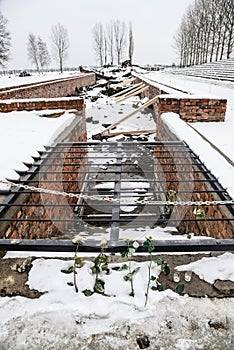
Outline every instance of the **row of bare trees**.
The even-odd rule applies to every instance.
[[[104,27],[102,23],[96,23],[93,28],[94,49],[96,56],[97,60],[101,66],[106,65],[121,64],[121,60],[128,60],[131,66],[134,50],[134,42],[133,31],[131,23],[127,26],[125,22],[118,20],[112,20]]]
[[[181,67],[205,63],[229,58],[234,48],[234,0],[195,0],[193,5],[189,6],[182,19],[182,21],[175,37],[175,48],[178,55]]]
[[[7,28],[7,19],[3,16],[1,12],[0,13],[0,66],[4,67],[4,65],[8,62],[9,58],[10,49],[11,41],[11,37],[9,32]]]
[[[44,68],[48,65],[50,61],[50,57],[46,42],[42,40],[41,36],[36,36],[31,32],[28,37],[27,50],[28,48],[28,56],[31,62],[36,68],[39,73],[43,73]],[[60,24],[52,26],[52,36],[51,34],[52,41],[53,57],[58,61],[61,74],[63,71],[64,63],[68,53],[69,44],[68,35],[66,27]],[[0,67],[4,67],[10,58],[10,54],[11,38],[10,34],[7,28],[7,20],[0,11]]]
[[[43,73],[44,68],[48,65],[50,61],[50,57],[46,42],[41,39],[39,35],[37,38],[33,33],[30,33],[28,37],[28,42],[27,46],[28,50],[28,56],[33,65],[37,68],[38,73]],[[67,30],[66,27],[60,24],[58,24],[52,27],[52,44],[53,54],[56,60],[58,61],[61,74],[63,72],[64,62],[68,54],[69,43]]]

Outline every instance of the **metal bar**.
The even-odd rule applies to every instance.
[[[178,252],[193,252],[216,251],[220,252],[227,251],[234,251],[234,239],[209,239],[203,240],[197,239],[195,240],[161,240],[151,241],[157,253]],[[70,252],[74,253],[78,247],[70,240],[45,240],[41,239],[37,240],[22,240],[0,239],[0,250],[7,251],[32,251],[39,252],[43,251],[48,252]],[[88,240],[83,244],[79,245],[79,252],[91,252],[100,253],[99,241],[95,240]],[[125,251],[127,247],[126,241],[120,240],[117,245],[116,242],[108,242],[107,248],[104,250],[108,253],[117,253]],[[141,243],[137,251],[137,253],[143,252],[148,253],[146,247],[145,249]]]
[[[152,152],[157,153],[155,152],[162,153],[193,153],[192,151],[188,149],[180,150],[166,150],[162,149],[164,150],[152,150]],[[79,154],[82,152],[78,151],[44,151],[43,154],[64,154],[68,155],[75,154]],[[128,149],[121,151],[124,153],[129,153],[133,151],[131,150],[137,151],[139,150],[137,148],[133,148],[130,150],[126,150]],[[92,151],[88,150],[87,152],[84,152],[84,156],[90,155],[90,153],[94,153],[98,152],[96,150]],[[116,152],[117,151],[112,151],[112,153]],[[104,152],[108,152],[108,150],[106,151],[102,151]],[[144,150],[140,150],[138,151],[143,151]],[[84,157],[79,157],[82,158]]]
[[[111,219],[112,223],[111,225],[110,240],[113,242],[117,242],[119,239],[119,222],[116,220],[119,220],[120,216],[120,204],[118,203],[113,203],[112,210]],[[116,159],[116,163],[115,167],[116,171],[115,178],[114,189],[113,198],[116,199],[120,199],[121,181],[121,173],[122,163],[121,147],[122,146],[118,145],[118,151]]]
[[[103,180],[99,180],[95,178],[95,181],[94,179],[90,180],[91,179],[83,180],[68,180],[64,179],[58,180],[44,180],[40,179],[36,180],[29,180],[23,181],[17,180],[10,180],[16,184],[33,183],[39,183],[37,182],[44,183],[65,183],[63,182],[70,183],[77,183],[82,182],[80,183],[87,182],[111,182],[115,181],[113,179]],[[146,179],[145,181],[143,180],[139,182],[155,183],[176,183],[179,181],[180,183],[184,183],[191,182],[191,178],[190,180],[180,180],[182,179],[174,180],[157,180],[159,179],[152,180]],[[206,180],[200,179],[193,179],[193,182],[204,182],[213,183],[217,181],[216,179],[204,179]],[[123,179],[122,182],[138,182],[139,179]]]
[[[65,171],[61,170],[63,171],[37,171],[33,172],[29,171],[22,173],[22,175],[31,174],[38,174],[42,175],[53,174],[62,174],[60,175],[67,174],[93,174],[97,174],[97,172],[98,171],[78,171],[80,170],[72,171]],[[187,171],[179,170],[172,170],[158,171],[157,169],[157,174],[168,174],[166,173],[175,174],[204,174],[205,172],[209,172],[209,170],[204,171],[196,170]],[[100,171],[99,170],[98,174],[114,174],[117,172],[114,170],[108,170],[102,169],[99,164],[97,166]],[[133,170],[123,170],[122,168],[121,173],[123,174],[127,173],[127,174],[131,173],[132,174],[139,174],[139,169]],[[154,175],[155,172],[153,170],[149,171],[144,170],[144,174],[150,174]],[[116,164],[105,164],[106,167],[107,166],[112,167]],[[104,166],[104,164],[102,165],[101,166]],[[91,166],[94,167],[94,165]],[[132,165],[134,164],[129,164]]]
[[[225,222],[234,221],[234,217],[230,217],[232,218],[213,218],[185,219],[179,218],[181,219],[157,219],[156,221],[157,225],[164,224],[168,221],[173,222],[205,222],[214,222],[218,221]],[[48,219],[40,218],[28,219],[6,218],[0,218],[0,222],[78,222],[80,218],[72,219],[53,219],[55,218]],[[108,222],[126,222],[126,218],[121,218],[117,220],[117,219],[112,221],[109,216],[106,215],[106,218],[101,217],[98,219],[98,223],[105,222],[108,220]],[[147,223],[147,222],[149,218],[150,217],[145,215],[140,217],[141,219],[136,221],[139,222]],[[93,222],[94,218],[86,217],[85,218],[85,222]],[[128,219],[134,219],[139,215],[135,214],[137,215],[130,215],[129,214]],[[150,215],[153,216],[154,214]]]

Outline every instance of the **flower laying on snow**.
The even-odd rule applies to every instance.
[[[108,243],[106,238],[103,238],[100,242],[99,246],[102,248],[106,248],[107,247],[107,243]]]
[[[132,246],[136,251],[138,249],[139,245],[140,244],[136,241],[134,241],[132,245]]]
[[[85,242],[85,238],[84,237],[80,235],[76,235],[72,240],[73,243],[76,244],[83,244]]]

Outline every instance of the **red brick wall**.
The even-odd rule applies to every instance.
[[[88,74],[84,74],[79,76],[68,78],[58,79],[45,82],[30,84],[31,85],[13,87],[12,89],[6,88],[5,90],[1,89],[0,94],[0,99],[8,99],[43,98],[48,98],[61,97],[69,95],[74,93],[76,88],[93,85],[96,81],[96,77],[94,73],[90,73]]]
[[[142,93],[142,97],[147,97],[150,99],[158,95],[160,95],[157,102],[154,105],[154,109],[156,117],[160,115],[165,112],[174,112],[180,115],[180,118],[188,122],[217,122],[224,121],[225,119],[227,100],[225,99],[205,98],[194,96],[189,94],[188,93],[186,97],[184,94],[178,97],[175,97],[163,90],[161,86],[152,86],[147,82],[149,89]],[[138,78],[136,82],[140,82],[144,81]],[[178,92],[175,88],[175,94],[178,95]],[[156,83],[153,85],[157,85]]]
[[[227,100],[225,99],[201,98],[190,96],[186,98],[174,98],[169,96],[167,97],[159,97],[158,103],[155,105],[158,110],[157,114],[161,114],[167,112],[174,112],[180,115],[181,119],[187,122],[213,122],[211,121],[217,122],[224,121],[225,119]]]
[[[72,227],[72,223],[63,222],[58,224],[50,221],[47,222],[39,221],[30,222],[26,219],[74,219],[73,208],[78,199],[71,198],[50,194],[45,194],[41,196],[39,193],[25,195],[20,195],[17,201],[22,205],[16,208],[14,213],[5,212],[6,217],[10,216],[14,218],[27,220],[21,222],[13,221],[9,224],[4,223],[0,225],[0,237],[7,238],[38,239],[56,237],[61,237],[67,234],[67,229]],[[34,181],[40,179],[40,185],[38,186],[52,190],[56,190],[68,192],[79,191],[84,177],[84,173],[74,173],[80,169],[85,170],[82,164],[87,162],[86,160],[87,154],[83,150],[76,147],[71,147],[69,153],[51,154],[44,163],[44,167],[40,167],[41,175],[33,178]],[[87,141],[85,117],[85,114],[83,113],[79,122],[66,139],[66,142],[83,142]],[[58,172],[51,174],[44,174],[48,169],[46,165],[49,163],[53,165],[49,167],[49,171]],[[67,204],[62,207],[57,206],[53,207],[47,205],[50,204]],[[46,183],[45,181],[58,180],[59,182]],[[80,158],[76,157],[79,150],[81,154]],[[30,204],[30,206],[26,206],[23,204]],[[31,184],[35,187],[35,182]],[[67,147],[66,152],[70,149]],[[75,182],[68,182],[72,180]],[[36,205],[43,204],[40,206]]]
[[[163,176],[167,181],[165,191],[172,190],[177,191],[188,191],[192,188],[192,192],[188,199],[184,193],[179,193],[180,201],[204,201],[221,200],[216,193],[211,193],[206,192],[213,189],[205,180],[205,178],[201,173],[197,173],[198,168],[197,166],[185,165],[180,166],[180,163],[184,163],[185,158],[181,152],[182,159],[173,159],[173,152],[169,152],[169,148],[162,146],[164,153],[160,153],[160,156],[164,155],[164,157],[157,160],[160,164],[164,172]],[[232,222],[223,221],[217,221],[220,219],[230,217],[231,215],[225,206],[204,206],[205,214],[205,218],[216,218],[217,222],[212,222],[206,221],[202,223],[198,221],[188,222],[187,223],[182,221],[178,226],[179,232],[184,233],[194,232],[197,235],[209,236],[215,238],[234,238],[234,227]],[[162,120],[160,120],[157,130],[156,140],[161,141],[178,141],[177,137],[172,133]],[[191,218],[195,219],[196,217],[193,211],[195,207],[188,207],[186,209],[186,213],[182,215],[183,208],[179,207],[176,207],[173,212],[173,218],[179,218],[184,216],[185,220]],[[184,172],[180,175],[176,169],[180,169]],[[159,154],[155,148],[155,155],[156,159]],[[204,193],[198,193],[198,191],[202,191]],[[201,180],[203,181],[196,182],[196,180]],[[187,180],[187,182],[183,182],[183,180]]]
[[[44,110],[49,109],[75,109],[79,111],[82,111],[85,107],[83,99],[74,97],[72,98],[62,98],[43,100],[44,99],[26,100],[18,100],[9,102],[0,100],[0,112],[5,113],[5,112],[20,111]]]

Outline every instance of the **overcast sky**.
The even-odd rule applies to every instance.
[[[177,60],[173,47],[173,38],[176,31],[179,26],[181,19],[186,9],[195,0],[0,0],[0,9],[3,14],[8,20],[8,29],[10,30],[12,38],[11,59],[7,67],[20,69],[33,67],[27,58],[27,39],[30,32],[41,37],[47,44],[49,51],[51,47],[51,26],[60,23],[67,27],[70,43],[69,56],[66,62],[66,66],[74,66],[96,64],[93,46],[92,29],[95,23],[100,22],[104,24],[111,20],[121,19],[127,23],[131,20],[133,28],[135,41],[135,49],[133,61],[139,64],[153,63],[170,64]],[[51,66],[57,66],[56,62],[52,61]]]

